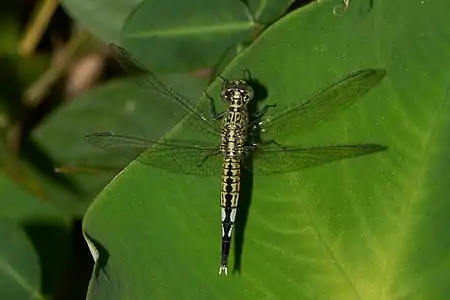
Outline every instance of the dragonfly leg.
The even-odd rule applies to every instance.
[[[222,151],[218,150],[216,151],[215,151],[205,156],[202,161],[198,166],[199,167],[201,167],[204,162],[209,158],[218,154]]]
[[[243,77],[244,80],[247,81],[251,81],[251,74],[249,69],[242,69]]]
[[[224,77],[219,73],[218,72],[217,77],[220,77],[218,78],[222,79],[222,90],[224,90],[224,88],[228,81],[229,83],[229,80]]]
[[[267,112],[269,108],[273,108],[276,107],[276,104],[271,104],[269,105],[265,105],[262,110],[253,114],[253,117],[256,119],[260,118],[267,113]]]
[[[228,111],[225,111],[221,113],[216,113],[215,104],[214,105],[214,100],[206,91],[205,93],[206,97],[210,100],[210,114],[213,119],[217,120],[223,118],[227,112]]]
[[[265,142],[264,142],[261,144],[265,146],[268,145],[273,144],[279,147],[284,150],[288,149],[287,148],[287,146],[283,146],[274,140],[270,140]]]

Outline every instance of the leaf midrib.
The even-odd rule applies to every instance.
[[[218,33],[238,31],[242,31],[250,29],[255,27],[255,23],[251,22],[242,22],[238,23],[229,23],[225,25],[211,25],[186,27],[182,26],[175,28],[169,28],[156,30],[137,32],[130,34],[125,35],[128,38],[140,38],[144,37],[148,38],[153,37],[172,37],[194,35],[201,35],[205,34]]]

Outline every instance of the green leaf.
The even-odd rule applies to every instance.
[[[163,1],[145,0],[134,13],[125,25],[122,32],[122,45],[144,64],[153,70],[189,70],[213,66],[229,48],[246,41],[252,40],[253,33],[258,25],[253,20],[246,7],[242,2],[233,0],[201,0],[187,1],[169,0]]]
[[[37,220],[56,220],[63,224],[68,221],[59,211],[44,201],[37,198],[20,187],[12,181],[10,179],[4,172],[0,172],[0,205],[2,208],[0,216],[5,217],[24,224]]]
[[[2,242],[0,246],[0,299],[13,299],[17,300],[26,299],[45,299],[40,293],[40,270],[38,257],[31,243],[28,239],[24,231],[16,224],[10,220],[0,217],[0,238]]]
[[[220,219],[219,200],[220,178],[203,178],[169,173],[135,162],[106,187],[87,212],[84,222],[84,231],[95,242],[100,255],[90,288],[90,299],[128,298],[183,299],[444,299],[448,296],[448,271],[450,267],[450,226],[448,192],[450,153],[450,99],[447,95],[450,83],[450,46],[447,1],[404,1],[353,1],[345,13],[338,15],[332,13],[337,1],[321,1],[299,9],[271,26],[221,74],[227,78],[241,78],[243,68],[249,69],[253,78],[266,88],[268,96],[265,103],[276,103],[278,108],[308,96],[336,79],[359,69],[384,68],[388,72],[383,82],[346,112],[310,132],[293,135],[283,140],[283,144],[307,146],[332,144],[375,143],[389,147],[385,152],[337,162],[279,176],[255,177],[243,187],[234,237],[230,269],[239,268],[240,272],[224,277],[217,275],[220,259]],[[217,95],[222,81],[218,80],[208,90],[209,95]],[[180,126],[169,137],[182,138],[187,129]]]
[[[118,42],[119,40],[120,32],[126,20],[133,11],[143,0],[98,0],[94,1],[86,0],[62,0],[61,3],[68,12],[87,29],[105,42]]]

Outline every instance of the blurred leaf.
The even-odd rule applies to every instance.
[[[8,16],[2,15],[2,18],[0,22],[0,36],[2,37],[0,41],[0,55],[7,55],[16,54],[18,49],[18,45],[20,36],[18,26],[19,28],[19,23],[17,18],[11,17],[11,15]]]
[[[17,185],[12,181],[4,173],[0,173],[0,207],[2,207],[0,214],[0,218],[7,218],[20,224],[27,234],[38,253],[42,268],[38,273],[39,282],[42,273],[42,284],[38,282],[38,288],[48,293],[54,292],[60,282],[61,275],[68,263],[70,239],[69,238],[69,220],[62,212],[55,209],[52,205],[37,198]],[[18,298],[10,298],[0,297],[2,299],[20,299]]]
[[[12,299],[16,300],[27,299],[45,299],[40,293],[40,271],[38,257],[31,243],[21,228],[13,222],[5,218],[0,217],[0,238],[2,242],[0,246],[0,299]]]
[[[221,74],[227,78],[241,77],[243,68],[248,68],[253,78],[268,88],[268,103],[276,103],[278,108],[306,97],[336,79],[357,70],[371,67],[384,68],[389,72],[382,84],[339,117],[310,132],[284,139],[282,143],[298,145],[349,144],[359,142],[370,142],[387,146],[389,150],[382,153],[334,163],[281,176],[256,177],[242,190],[255,189],[241,195],[230,266],[241,273],[222,278],[217,275],[220,258],[220,221],[219,196],[220,178],[203,178],[169,173],[134,162],[104,189],[87,212],[84,221],[84,231],[98,246],[100,257],[90,287],[90,299],[146,298],[165,299],[301,299],[446,299],[450,288],[448,282],[450,235],[448,190],[450,155],[450,100],[446,95],[450,82],[450,45],[447,0],[414,2],[404,1],[353,1],[345,13],[338,16],[332,13],[337,1],[321,1],[299,9],[271,26]],[[218,79],[207,92],[217,96],[221,83]],[[179,126],[169,136],[182,138],[186,128]]]
[[[58,222],[63,224],[69,221],[59,211],[47,203],[35,197],[31,194],[20,188],[2,172],[0,175],[0,205],[2,208],[0,215],[24,224],[36,220],[41,220],[45,219],[52,220],[58,220]]]
[[[133,14],[123,28],[121,37],[122,45],[136,56],[138,60],[153,70],[190,70],[213,66],[228,49],[242,42],[251,41],[258,28],[258,24],[254,22],[246,7],[242,2],[234,0],[197,0],[187,1],[169,0],[163,1],[145,0]]]
[[[42,55],[26,58],[20,57],[14,53],[12,55],[4,55],[0,57],[0,67],[2,71],[0,75],[0,112],[4,114],[3,118],[7,118],[10,120],[18,120],[22,115],[24,108],[23,101],[23,94],[26,88],[43,73],[49,64],[49,57]],[[5,126],[9,124],[2,124]]]
[[[70,14],[86,28],[95,34],[101,39],[106,42],[118,42],[121,29],[125,21],[142,0],[98,0],[94,1],[88,0],[62,0],[61,3]]]

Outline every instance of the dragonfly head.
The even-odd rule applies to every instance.
[[[226,103],[231,104],[236,103],[240,105],[245,105],[253,98],[254,94],[252,87],[244,80],[231,80],[229,81],[224,81],[222,88],[221,97]]]

